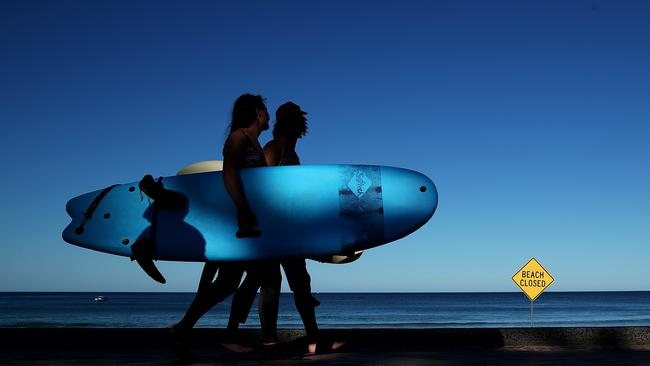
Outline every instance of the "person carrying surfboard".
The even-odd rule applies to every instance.
[[[273,130],[273,139],[265,145],[263,151],[269,166],[300,165],[300,158],[295,150],[298,140],[307,134],[307,112],[302,111],[299,105],[290,101],[280,106],[275,113],[276,119]],[[310,285],[311,279],[306,267],[306,262],[304,258],[292,258],[281,261],[289,286],[294,295],[294,302],[303,322],[307,336],[309,353],[313,353],[340,348],[342,342],[326,343],[318,342],[318,327],[315,314],[315,309],[320,303],[312,294]],[[254,276],[247,275],[244,281],[233,297],[228,328],[232,330],[237,329],[240,323],[245,323],[254,301],[257,291],[261,285]],[[277,293],[279,299],[279,287]]]
[[[260,317],[264,345],[272,345],[277,343],[277,319],[279,300],[279,289],[281,285],[281,275],[277,262],[258,261],[260,262],[207,262],[203,268],[196,296],[183,317],[171,330],[177,339],[183,339],[201,317],[215,305],[221,302],[236,291],[245,271],[261,285]],[[236,237],[248,237],[261,235],[257,229],[257,218],[250,208],[244,192],[239,173],[241,169],[268,166],[258,138],[262,131],[269,129],[269,115],[262,97],[258,95],[244,94],[237,99],[233,107],[231,124],[229,134],[223,149],[223,179],[225,187],[237,209],[237,218],[239,229]],[[243,347],[229,341],[223,345],[235,351],[248,351]]]

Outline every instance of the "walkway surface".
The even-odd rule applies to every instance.
[[[42,328],[36,329],[0,328],[0,364],[61,365],[205,365],[224,364],[247,365],[460,365],[487,364],[522,365],[650,365],[650,327],[605,327],[601,328],[514,328],[492,329],[347,329],[326,330],[322,333],[326,339],[346,342],[340,352],[305,356],[304,334],[298,330],[282,330],[278,333],[284,345],[281,350],[271,355],[265,354],[256,345],[260,330],[245,329],[242,334],[256,350],[249,353],[234,353],[218,344],[225,334],[219,329],[196,329],[192,335],[190,353],[179,353],[167,329]]]

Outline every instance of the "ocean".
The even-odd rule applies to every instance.
[[[322,303],[317,309],[317,319],[321,328],[466,328],[531,327],[531,302],[520,292],[499,293],[320,293],[314,294]],[[26,292],[9,293],[0,293],[0,327],[137,327],[154,328],[167,327],[180,319],[194,297],[193,293],[65,293]],[[534,302],[532,326],[538,327],[633,326],[650,326],[650,292],[545,292]],[[302,323],[294,305],[292,293],[283,293],[281,297],[278,328],[302,328]],[[198,323],[198,327],[225,327],[229,313],[230,299],[215,307]],[[259,327],[256,305],[244,327]],[[94,298],[99,295],[106,296],[107,302],[95,302]]]

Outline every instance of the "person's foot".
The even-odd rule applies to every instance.
[[[262,342],[260,352],[263,359],[269,360],[286,358],[287,356],[282,344],[277,341],[270,341],[266,342]]]
[[[227,349],[233,352],[238,353],[248,353],[253,351],[253,348],[243,345],[235,343],[231,343],[223,342],[220,345]]]
[[[183,328],[178,324],[174,324],[168,327],[172,340],[175,346],[188,346],[189,342],[189,331]]]
[[[182,365],[192,363],[196,361],[197,359],[195,355],[188,348],[181,346],[177,347],[174,347],[173,352],[174,350],[174,355],[176,356],[177,360],[176,364]]]
[[[233,327],[229,326],[226,333],[220,342],[220,345],[230,351],[237,353],[247,353],[253,351],[253,348],[246,345],[246,340],[239,334],[238,329]]]
[[[196,359],[196,358],[192,353],[189,347],[189,331],[182,328],[177,324],[175,324],[168,327],[171,335],[173,345],[172,349],[177,358],[182,362],[190,362]]]
[[[341,351],[344,346],[345,346],[346,342],[319,342],[317,343],[310,343],[308,346],[308,355],[322,354],[327,353],[337,352]]]

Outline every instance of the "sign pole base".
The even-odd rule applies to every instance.
[[[535,302],[531,301],[531,312],[530,327],[532,328],[534,323],[533,322],[533,303]]]

